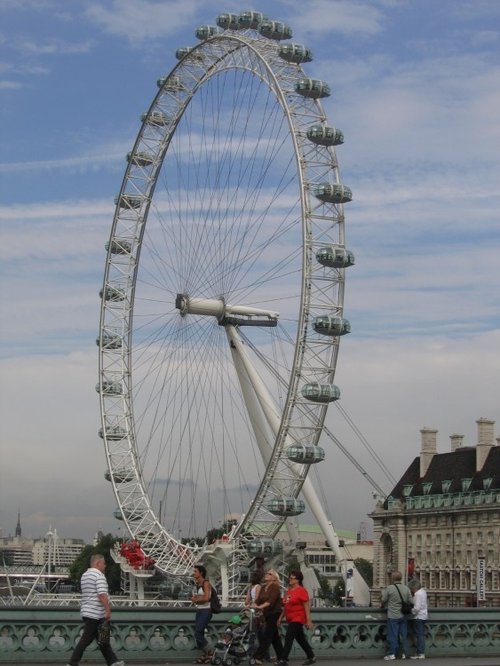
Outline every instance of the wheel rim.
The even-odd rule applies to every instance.
[[[284,452],[291,442],[317,445],[327,405],[304,400],[300,389],[308,382],[333,382],[339,337],[319,335],[310,325],[315,315],[342,315],[344,268],[325,269],[313,258],[316,250],[329,244],[344,245],[343,204],[320,201],[310,193],[322,181],[340,183],[334,149],[307,140],[306,128],[325,119],[319,101],[296,94],[293,84],[304,75],[299,67],[279,58],[277,45],[249,30],[242,33],[215,35],[188,53],[164,81],[143,121],[122,183],[108,246],[101,312],[99,389],[101,401],[102,431],[112,483],[126,527],[165,572],[180,573],[192,566],[197,549],[180,544],[181,538],[201,537],[229,514],[245,514],[235,534],[274,536],[286,518],[268,512],[269,498],[298,496],[309,465],[291,465]],[[238,327],[260,376],[275,400],[279,426],[264,438],[272,443],[263,464],[231,360],[226,334],[216,318],[182,312],[180,296],[186,300],[209,297],[224,306],[237,303],[281,312],[278,327]]]

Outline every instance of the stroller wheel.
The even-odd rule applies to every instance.
[[[214,656],[211,661],[211,665],[212,664],[215,666],[219,666],[222,662],[221,658],[219,657]]]
[[[232,666],[233,662],[233,660],[231,659],[227,659],[226,661],[225,659],[224,666]]]
[[[254,659],[253,657],[249,659],[249,666],[255,666],[256,662],[255,657]]]

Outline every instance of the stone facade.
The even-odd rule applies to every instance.
[[[390,573],[394,570],[401,570],[406,578],[417,577],[427,590],[430,605],[434,607],[476,605],[478,558],[484,558],[484,577],[485,599],[478,602],[480,606],[500,606],[500,437],[494,443],[494,421],[482,417],[477,421],[478,431],[478,446],[463,446],[463,435],[452,434],[450,452],[437,454],[437,431],[429,428],[421,429],[422,443],[420,456],[415,458],[385,501],[379,503],[371,515],[374,525],[375,546],[373,603],[378,603],[381,589],[389,583]]]

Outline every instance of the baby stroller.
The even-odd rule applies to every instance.
[[[234,615],[230,620],[228,625],[220,639],[216,644],[211,663],[215,665],[230,666],[239,664],[247,659],[250,666],[255,666],[254,652],[257,646],[257,635],[255,629],[255,610],[245,608],[238,615]]]

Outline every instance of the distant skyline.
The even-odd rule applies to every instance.
[[[439,452],[449,450],[449,434],[463,433],[466,445],[476,445],[476,418],[496,419],[496,436],[500,435],[500,188],[500,2],[485,0],[273,0],[260,7],[241,2],[126,0],[4,0],[0,8],[0,80],[2,141],[0,145],[1,307],[0,376],[0,530],[14,534],[19,509],[24,535],[42,537],[52,525],[61,537],[80,537],[90,541],[98,529],[118,535],[124,528],[111,516],[116,505],[109,484],[104,479],[105,460],[99,430],[96,339],[105,251],[127,154],[132,147],[144,113],[156,92],[156,80],[174,67],[176,48],[195,43],[194,30],[200,24],[214,24],[218,13],[253,8],[292,25],[295,41],[311,47],[315,58],[305,71],[330,83],[333,95],[323,103],[330,122],[344,131],[346,143],[337,150],[343,180],[353,191],[353,202],[346,207],[346,244],[356,255],[356,264],[347,274],[345,312],[353,332],[342,341],[335,380],[342,392],[341,406],[397,479],[420,452],[420,427],[437,428]],[[321,493],[335,527],[356,531],[374,506],[371,488],[341,453],[328,442]],[[326,424],[387,492],[391,489],[338,408],[331,408]]]

